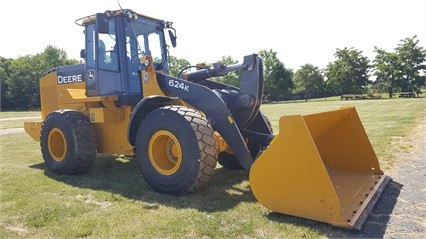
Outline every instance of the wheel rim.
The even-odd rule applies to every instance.
[[[65,137],[63,133],[60,129],[56,128],[54,128],[49,132],[48,139],[48,146],[49,152],[51,156],[54,160],[59,162],[64,160],[66,155],[67,150],[67,146]]]
[[[164,175],[171,175],[177,172],[181,164],[182,160],[182,151],[181,146],[179,142],[175,136],[171,132],[164,130],[160,130],[154,134],[151,138],[149,142],[149,159],[152,165],[156,171]]]

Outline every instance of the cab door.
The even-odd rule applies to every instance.
[[[116,19],[108,19],[108,33],[97,33],[95,24],[90,24],[86,26],[86,54],[85,58],[86,70],[86,96],[117,95],[121,94],[122,90],[120,75],[120,70],[118,58],[118,50],[116,28]]]

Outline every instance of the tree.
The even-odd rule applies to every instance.
[[[12,72],[10,77],[7,81],[8,87],[7,97],[12,100],[11,104],[6,106],[6,108],[13,109],[19,109],[36,108],[40,106],[39,82],[39,78],[46,69],[41,65],[43,65],[40,54],[35,56],[28,55],[22,56],[12,61],[11,68]]]
[[[48,45],[40,55],[43,68],[48,70],[49,69],[55,68],[60,66],[64,66],[69,65],[76,64],[79,62],[76,60],[67,58],[67,54],[63,49],[57,48],[51,45]]]
[[[311,64],[305,64],[295,73],[293,81],[295,87],[294,92],[297,94],[303,94],[305,98],[305,101],[309,100],[310,98],[323,92],[324,90],[324,79],[321,72],[318,67]]]
[[[235,70],[228,73],[224,76],[219,77],[215,80],[219,82],[237,87],[239,87],[240,86],[241,78],[242,77],[241,70]],[[223,56],[221,60],[218,62],[220,62],[228,66],[234,64],[239,63],[230,56]]]
[[[40,99],[39,80],[43,73],[55,67],[79,63],[77,60],[68,59],[64,50],[49,45],[45,49],[43,53],[40,53],[33,56],[31,55],[22,56],[16,59],[11,61],[10,68],[10,77],[4,82],[7,86],[6,98],[9,98],[9,103],[4,107],[8,109],[31,109],[40,107]]]
[[[271,49],[269,51],[265,50],[262,50],[258,53],[263,60],[264,68],[264,97],[269,100],[276,101],[282,100],[286,98],[290,98],[291,90],[293,87],[293,80],[292,82],[293,74],[293,70],[285,68],[284,64],[277,58],[277,53]]]
[[[1,96],[0,103],[0,110],[5,106],[9,106],[11,103],[11,99],[7,96],[8,88],[9,88],[7,83],[11,73],[10,67],[12,60],[13,59],[9,59],[1,57],[0,58],[0,92]]]
[[[377,82],[382,82],[386,85],[389,96],[391,99],[396,89],[404,91],[416,92],[419,93],[421,88],[425,83],[423,78],[426,73],[425,68],[426,54],[426,50],[418,46],[419,40],[418,41],[415,36],[411,38],[406,38],[401,41],[395,49],[395,52],[386,52],[385,50],[375,47],[376,56],[374,62],[374,73]]]
[[[401,67],[398,58],[397,54],[395,53],[388,52],[382,49],[375,47],[374,51],[376,54],[375,58],[373,61],[374,71],[373,75],[376,76],[376,82],[384,84],[386,88],[390,98],[392,98],[395,86],[399,84],[396,83],[401,79],[400,75],[400,71]]]
[[[325,75],[327,79],[328,86],[332,88],[334,92],[339,94],[346,93],[362,93],[365,87],[369,82],[369,71],[370,67],[368,58],[362,55],[362,51],[352,48],[346,48],[341,49],[337,49],[334,55],[338,59],[328,64],[325,71]]]
[[[184,59],[180,59],[176,57],[172,56],[170,56],[170,65],[169,74],[174,77],[178,77],[179,73],[184,69],[187,67],[191,66],[190,65],[189,61],[188,61]]]
[[[416,35],[411,38],[406,38],[400,41],[398,45],[395,50],[398,57],[400,64],[401,82],[401,87],[402,91],[416,92],[419,93],[421,88],[425,83],[423,79],[425,72],[426,50],[418,45],[419,41]]]
[[[210,80],[230,85],[237,87],[239,87],[241,79],[241,70],[233,70],[235,71],[228,72],[226,75],[212,78]],[[171,59],[170,64],[171,62],[171,68],[170,72],[174,72],[170,75],[177,77],[180,71],[186,67],[189,69],[186,70],[190,71],[191,69],[190,68],[195,68],[199,65],[192,67],[187,67],[190,66],[190,65],[188,61],[181,59],[176,59],[178,58],[172,56]],[[227,66],[230,65],[238,63],[239,62],[235,60],[230,56],[223,56],[218,62],[222,63]],[[203,62],[202,67],[212,67],[213,63],[204,64]]]

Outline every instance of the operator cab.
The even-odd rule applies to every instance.
[[[81,57],[85,59],[85,70],[86,96],[105,96],[110,95],[119,97],[118,105],[136,105],[142,98],[142,87],[140,73],[145,66],[140,63],[140,58],[144,56],[152,56],[155,70],[168,74],[169,69],[168,60],[168,46],[165,40],[164,30],[169,28],[169,34],[172,45],[176,47],[176,40],[175,31],[171,23],[145,16],[126,9],[127,10],[108,11],[76,20],[77,24],[85,27],[85,48],[81,52]]]

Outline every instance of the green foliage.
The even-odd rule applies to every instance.
[[[395,86],[396,86],[398,81],[401,79],[399,69],[400,68],[397,54],[395,53],[386,52],[385,50],[375,47],[376,56],[373,62],[375,69],[373,75],[377,77],[375,82],[384,84],[388,93],[390,98],[392,98]]]
[[[16,59],[7,59],[3,58],[0,60],[2,67],[2,69],[0,73],[2,77],[2,109],[35,109],[40,108],[40,103],[39,80],[43,73],[51,69],[64,65],[77,64],[78,60],[67,59],[67,56],[64,50],[48,45],[43,52],[35,55],[31,55],[21,56]]]
[[[234,71],[228,72],[227,74],[223,76],[215,77],[208,79],[210,80],[237,87],[239,87],[241,80],[241,70],[236,70]],[[171,68],[176,68],[173,66],[180,65],[180,70],[185,68],[185,66],[189,66],[189,62],[185,60],[181,60],[174,58],[176,57],[171,57],[171,58],[170,62],[172,66]],[[238,63],[239,62],[235,60],[230,56],[223,56],[218,62],[222,63],[227,66],[230,65]],[[201,66],[212,67],[213,63],[202,63]],[[191,71],[189,70],[193,70],[197,67],[191,67],[192,69],[189,68],[186,70]],[[183,62],[186,64],[179,64],[179,62]]]
[[[377,82],[385,83],[390,98],[392,98],[394,92],[399,90],[406,92],[414,92],[419,93],[422,87],[425,83],[424,78],[426,74],[425,66],[426,64],[426,50],[418,45],[419,41],[415,35],[411,38],[405,38],[399,43],[394,52],[388,52],[377,47],[374,49],[376,56],[373,62],[375,71],[374,72]]]
[[[395,49],[398,56],[400,63],[401,78],[401,87],[402,91],[409,92],[420,92],[421,86],[425,84],[424,80],[424,76],[426,72],[425,68],[426,64],[426,50],[422,47],[418,46],[419,41],[415,35],[411,38],[406,38],[402,40]]]
[[[179,73],[187,67],[191,66],[190,65],[189,61],[188,61],[184,59],[180,59],[176,57],[172,56],[170,56],[169,71],[169,75],[173,76],[174,77],[178,77]]]
[[[43,63],[43,68],[48,70],[54,68],[61,66],[70,65],[80,63],[76,60],[67,58],[67,53],[62,49],[60,49],[50,45],[49,45],[45,48],[44,52],[40,54],[42,65]]]
[[[1,96],[0,103],[0,109],[5,105],[10,105],[12,100],[7,97],[6,97],[9,87],[7,83],[6,83],[10,77],[11,71],[10,72],[10,67],[12,59],[7,59],[3,57],[0,57],[0,85],[1,93],[0,91]]]
[[[363,93],[365,87],[369,82],[369,70],[370,68],[369,61],[366,57],[362,55],[362,51],[352,48],[346,48],[341,49],[337,49],[334,55],[338,59],[328,64],[325,70],[325,75],[327,79],[327,83],[330,88],[337,94],[355,93]]]
[[[293,81],[295,86],[294,93],[299,94],[303,94],[305,99],[305,100],[309,100],[312,96],[317,96],[324,91],[324,79],[321,72],[319,68],[311,64],[305,64],[295,73]]]
[[[373,48],[376,54],[372,67],[367,58],[362,55],[362,51],[352,48],[337,49],[334,55],[337,59],[327,65],[326,69],[320,70],[316,67],[308,64],[303,65],[296,73],[293,79],[293,70],[285,67],[284,63],[279,60],[276,52],[272,50],[262,50],[258,53],[264,62],[264,99],[275,101],[293,99],[292,95],[301,96],[306,99],[323,96],[325,92],[329,95],[335,95],[345,93],[364,93],[368,90],[381,91],[387,91],[391,97],[395,91],[413,91],[419,94],[421,90],[425,85],[426,65],[426,50],[419,46],[419,41],[415,35],[414,37],[402,39],[393,52],[387,52],[377,47]],[[1,94],[0,109],[10,110],[17,109],[39,108],[39,79],[44,72],[56,67],[80,63],[76,60],[68,59],[64,50],[48,45],[41,54],[21,56],[16,59],[9,59],[0,57],[0,84]],[[188,60],[170,56],[170,75],[177,77],[180,72],[191,66]],[[238,87],[241,80],[241,71],[237,70],[212,80]],[[226,65],[239,63],[230,56],[223,56],[220,61]],[[369,72],[372,68],[376,81],[369,85]],[[325,79],[325,87],[321,82],[321,78]]]
[[[8,81],[6,82],[9,88],[6,96],[13,101],[13,108],[21,109],[34,108],[38,108],[40,105],[39,79],[42,74],[46,69],[43,67],[40,55],[32,56],[28,55],[26,56],[20,57],[12,62],[11,67],[12,73]]]
[[[241,79],[241,70],[234,70],[236,71],[229,72],[227,75],[219,77],[216,79],[215,80],[219,82],[237,87],[241,86],[240,85]],[[223,56],[221,60],[218,62],[220,62],[228,66],[229,65],[235,64],[239,62],[238,61],[233,59],[231,56]]]
[[[269,51],[265,50],[262,50],[258,53],[264,62],[264,94],[265,100],[278,101],[288,99],[293,87],[293,80],[292,82],[293,74],[293,70],[285,68],[284,64],[277,58],[277,53],[271,49]]]

